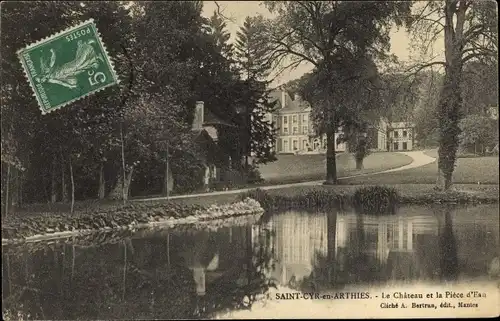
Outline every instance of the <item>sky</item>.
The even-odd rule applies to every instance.
[[[265,17],[270,18],[274,16],[258,1],[217,1],[220,7],[221,13],[226,17],[232,20],[227,22],[227,28],[232,36],[233,41],[237,32],[247,16],[253,16],[261,14]],[[410,41],[409,36],[402,28],[398,31],[394,30],[391,33],[391,52],[397,56],[400,61],[409,61],[411,58]],[[313,67],[309,64],[303,64],[295,69],[283,72],[272,84],[273,87],[287,82],[300,77],[305,73],[309,72]],[[202,15],[206,17],[212,16],[217,7],[214,1],[203,1],[204,5]],[[436,43],[434,47],[434,52],[439,53],[443,52],[442,41]]]

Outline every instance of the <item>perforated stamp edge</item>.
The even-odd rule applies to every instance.
[[[94,19],[89,19],[77,25],[70,27],[30,44],[16,52],[20,61],[24,74],[32,90],[34,98],[35,98],[43,115],[45,115],[58,110],[74,102],[85,98],[91,95],[101,91],[113,85],[121,83],[115,69],[113,61],[110,56],[98,30],[94,22]],[[101,47],[109,63],[111,73],[114,81],[104,86],[68,101],[55,106],[47,110],[38,96],[36,88],[34,88],[34,84],[27,70],[28,70],[22,55],[24,53],[32,48],[58,37],[66,33],[70,33],[74,30],[82,27],[89,24],[93,29]]]

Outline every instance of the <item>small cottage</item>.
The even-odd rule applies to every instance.
[[[205,174],[203,178],[203,185],[205,189],[209,189],[216,185],[220,184],[226,176],[226,172],[230,172],[230,157],[222,149],[219,145],[219,130],[224,127],[236,127],[236,126],[217,117],[205,107],[203,101],[196,101],[195,114],[192,126],[193,135],[195,141],[200,148],[200,155],[205,165]]]

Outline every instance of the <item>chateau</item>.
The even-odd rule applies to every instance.
[[[272,101],[276,101],[275,112],[267,115],[268,121],[273,123],[277,131],[277,137],[275,145],[275,149],[278,154],[285,154],[289,153],[300,154],[314,154],[326,152],[326,135],[318,136],[315,130],[311,117],[311,106],[297,94],[293,99],[285,90],[278,88],[270,93],[270,97]],[[381,118],[378,123],[371,126],[367,133],[369,148],[375,151],[405,151],[412,150],[414,145],[414,125],[407,122],[389,122],[385,119]],[[338,141],[339,136],[343,134],[341,129],[334,135],[337,142],[336,151],[341,152],[346,151],[346,144]]]

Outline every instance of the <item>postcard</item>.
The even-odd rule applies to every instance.
[[[431,1],[75,1],[2,2],[0,7],[1,123],[2,316],[4,320],[229,319],[351,319],[499,317],[500,298],[500,262],[498,78],[498,10],[494,1],[441,0]]]

